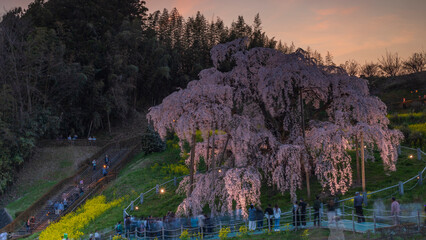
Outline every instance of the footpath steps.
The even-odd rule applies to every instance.
[[[102,168],[105,163],[104,162],[105,155],[109,155],[110,165],[110,169],[119,164],[131,149],[125,148],[120,149],[118,148],[111,148],[106,151],[96,159],[97,166],[95,171],[91,165],[87,165],[85,170],[74,178],[73,181],[64,186],[59,192],[59,193],[52,197],[41,207],[33,214],[35,220],[31,225],[29,231],[24,221],[14,229],[16,229],[12,236],[15,237],[24,236],[44,229],[52,222],[60,218],[62,214],[55,214],[54,203],[57,202],[61,202],[66,198],[68,203],[68,208],[76,209],[82,202],[84,194],[90,192],[99,180],[104,177],[102,173]],[[80,188],[85,192],[80,194]],[[83,185],[79,184],[82,179]],[[67,212],[65,208],[65,213]]]
[[[12,222],[12,218],[10,216],[3,207],[2,209],[1,207],[0,212],[0,229]]]

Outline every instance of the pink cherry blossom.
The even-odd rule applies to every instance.
[[[294,201],[297,197],[296,190],[302,186],[304,169],[315,175],[322,186],[333,194],[346,192],[352,183],[351,159],[346,150],[352,148],[354,136],[363,137],[366,145],[372,149],[376,147],[380,152],[386,169],[394,171],[397,158],[396,148],[403,136],[399,131],[387,129],[386,105],[376,97],[370,95],[366,80],[350,76],[339,68],[319,66],[305,57],[303,49],[291,54],[284,54],[273,49],[259,48],[247,49],[247,39],[239,39],[229,43],[217,45],[210,51],[214,67],[200,71],[199,80],[191,81],[186,88],[173,93],[164,99],[161,104],[150,109],[148,116],[163,139],[169,129],[174,131],[181,141],[191,142],[191,137],[195,130],[201,130],[203,142],[197,143],[195,149],[195,169],[202,156],[209,168],[208,172],[195,174],[193,192],[189,193],[189,177],[180,183],[179,191],[187,192],[187,197],[178,208],[180,214],[199,213],[207,203],[214,213],[232,211],[234,207],[241,208],[246,216],[246,207],[252,203],[259,203],[261,182],[265,182],[282,192],[289,191]],[[302,123],[302,105],[304,109],[304,127]]]

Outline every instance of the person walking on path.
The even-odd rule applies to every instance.
[[[273,221],[274,212],[272,208],[271,204],[268,204],[268,206],[265,210],[265,216],[267,220],[268,225],[268,229],[270,232],[273,225],[273,223],[272,219]]]
[[[93,170],[94,172],[96,169],[96,160],[95,158],[92,162]]]
[[[108,155],[105,155],[105,160],[104,158],[105,164],[105,165],[110,166],[110,161]]]
[[[249,229],[250,231],[254,231],[256,228],[256,210],[252,204],[251,203],[249,210]]]
[[[315,199],[313,207],[314,211],[314,226],[320,226],[320,219],[319,215],[321,206],[321,203],[319,199],[319,196],[316,196],[316,199]]]
[[[392,197],[391,210],[391,214],[393,218],[394,224],[395,225],[399,225],[399,219],[400,209],[400,205],[398,201],[397,202],[395,197]]]
[[[107,167],[108,166],[104,166],[102,169],[102,173],[104,177],[108,174]]]
[[[101,236],[99,232],[97,231],[99,230],[95,230],[94,237],[95,240],[101,240]]]
[[[356,192],[356,196],[354,198],[354,205],[356,212],[356,213],[358,217],[358,223],[366,222],[363,214],[363,206],[362,208],[363,202],[363,197],[360,196],[359,192]]]
[[[275,226],[274,231],[279,231],[280,229],[280,225],[279,227],[280,222],[281,210],[278,206],[278,204],[276,204],[274,210],[273,208],[275,222]]]
[[[116,229],[116,233],[121,236],[123,232],[123,228],[121,224],[121,221],[119,221],[116,226],[115,229]]]
[[[306,226],[306,211],[307,203],[302,199],[300,199],[299,204],[300,210],[301,220],[301,224],[304,226]]]

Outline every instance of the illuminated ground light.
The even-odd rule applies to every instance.
[[[137,205],[135,208],[135,210],[138,210],[139,209]]]
[[[412,159],[413,157],[413,155],[409,155],[409,158]]]
[[[161,194],[165,193],[165,189],[163,188],[161,188],[160,191]]]

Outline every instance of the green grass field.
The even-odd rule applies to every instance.
[[[63,179],[73,174],[77,168],[78,164],[83,160],[95,153],[99,149],[95,147],[64,146],[66,147],[50,147],[38,149],[37,153],[33,157],[31,161],[25,163],[22,169],[19,173],[18,179],[14,184],[8,196],[3,196],[7,204],[5,207],[9,214],[15,219],[17,213],[23,211],[33,204],[38,199],[47,192],[50,188]]]
[[[162,170],[168,166],[180,161],[179,151],[176,149],[169,149],[162,153],[157,153],[145,156],[141,153],[136,156],[129,165],[124,168],[120,173],[117,179],[110,184],[103,194],[110,200],[125,196],[125,200],[122,205],[112,209],[102,215],[83,230],[84,234],[92,232],[96,229],[113,230],[113,226],[123,217],[123,209],[134,199],[141,193],[153,187],[157,184],[161,183],[173,178],[173,175]],[[401,180],[406,180],[412,177],[425,167],[426,163],[413,158],[407,157],[412,153],[404,150],[398,161],[396,172],[385,172],[381,161],[378,157],[375,162],[366,162],[366,182],[368,191],[372,191],[396,184]],[[155,194],[150,197],[146,197],[142,206],[135,202],[135,207],[138,206],[139,210],[131,212],[132,215],[143,217],[151,215],[155,217],[162,217],[169,211],[175,211],[177,207],[184,198],[184,196],[175,193],[176,188],[169,184],[164,194]],[[262,198],[261,196],[262,207],[266,207],[269,203],[273,204],[277,203],[284,212],[291,209],[289,193],[281,194],[271,188],[264,186],[262,189]],[[426,194],[424,185],[406,192],[403,197],[396,195],[401,202],[423,202]],[[311,179],[311,188],[312,196],[323,191],[320,185],[313,176]],[[361,191],[361,187],[357,186],[350,189],[341,199],[351,196],[357,191]],[[370,204],[377,197],[383,197],[397,190],[393,189],[392,191],[379,194],[371,197]],[[302,197],[307,198],[306,193],[306,189],[298,190],[298,197]],[[308,204],[313,201],[308,199]],[[356,171],[353,176],[356,177]]]

